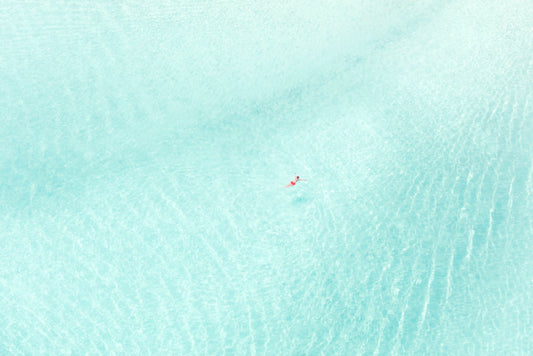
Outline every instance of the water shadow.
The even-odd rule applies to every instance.
[[[299,204],[304,204],[308,203],[312,201],[312,199],[306,196],[297,196],[292,199],[292,204],[296,204],[301,205]]]

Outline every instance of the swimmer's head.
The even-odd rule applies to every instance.
[[[301,177],[298,176],[295,178],[299,179]]]

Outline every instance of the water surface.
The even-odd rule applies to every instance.
[[[248,2],[232,1],[103,2],[92,3],[13,1],[0,2],[0,255],[0,352],[7,354],[259,354],[263,355],[444,354],[525,354],[532,349],[533,161],[533,9],[526,1],[406,2]],[[284,187],[296,172],[308,180],[289,189]]]

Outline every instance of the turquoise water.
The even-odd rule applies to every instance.
[[[0,354],[374,355],[522,355],[533,351],[533,6],[527,1],[330,2],[326,1],[98,1],[90,2],[5,0],[0,5]],[[295,171],[308,180],[285,190]]]

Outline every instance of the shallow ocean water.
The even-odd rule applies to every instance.
[[[258,354],[262,355],[443,354],[528,354],[533,348],[533,8],[527,1],[403,2],[248,2],[230,1],[144,1],[75,3],[64,1],[3,1],[0,6],[0,354]],[[295,172],[309,180],[284,189]]]

